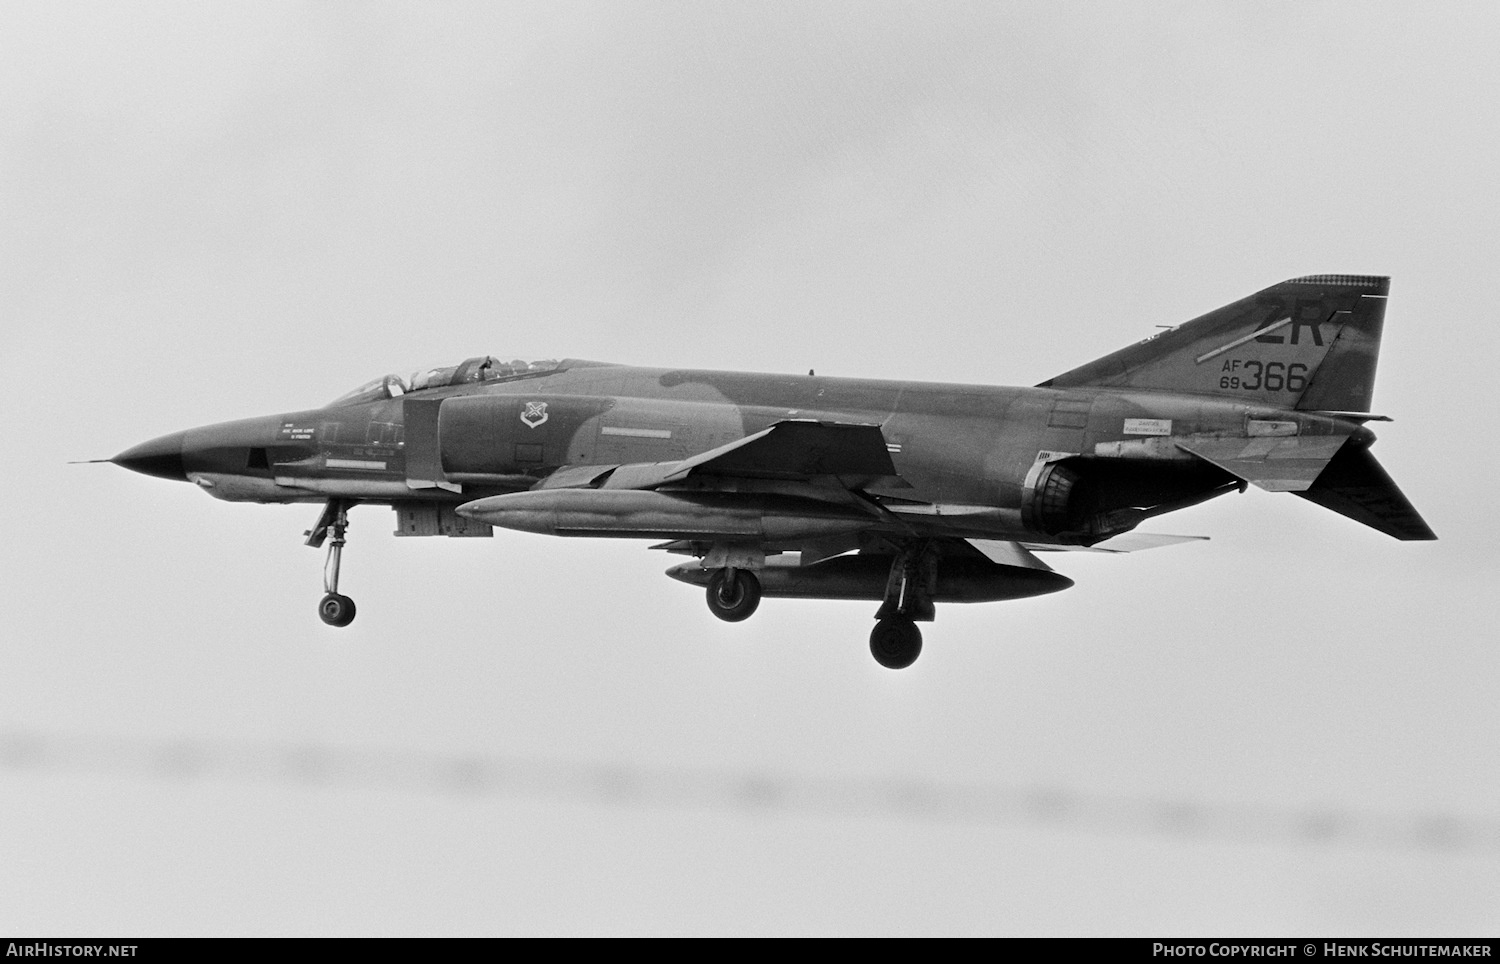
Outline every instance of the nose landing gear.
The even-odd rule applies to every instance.
[[[356,606],[351,598],[334,592],[328,592],[319,603],[318,611],[320,619],[330,626],[341,627],[349,625],[356,616]]]
[[[353,503],[347,500],[333,499],[328,502],[313,529],[305,533],[308,537],[305,544],[316,548],[321,546],[331,531],[332,539],[328,543],[328,551],[324,569],[325,594],[318,606],[318,617],[327,625],[341,627],[349,625],[355,618],[356,608],[352,599],[338,592],[338,588],[342,551],[346,542],[345,533],[348,525],[347,512]]]

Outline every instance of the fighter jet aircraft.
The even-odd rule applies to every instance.
[[[1299,496],[1401,540],[1433,540],[1434,534],[1371,454],[1370,402],[1390,279],[1376,276],[1316,275],[1288,280],[1029,388],[634,367],[580,360],[525,362],[482,356],[406,378],[384,375],[318,408],[187,429],[133,447],[108,461],[144,474],[191,482],[219,500],[324,503],[305,544],[329,547],[319,616],[332,627],[351,623],[356,606],[338,587],[349,510],[360,503],[392,507],[398,536],[490,536],[494,526],[553,535],[661,540],[653,548],[689,557],[666,574],[705,589],[709,611],[724,621],[746,620],[765,596],[877,601],[870,648],[881,666],[906,668],[922,650],[918,623],[934,619],[936,603],[1005,600],[1055,592],[1073,584],[1036,555],[1051,550],[1125,551],[1182,540],[1132,532],[1141,521],[1251,486]]]

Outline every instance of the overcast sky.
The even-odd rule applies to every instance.
[[[13,399],[0,410],[4,436],[4,643],[0,645],[0,931],[16,934],[1493,934],[1500,930],[1500,661],[1495,624],[1496,330],[1500,15],[1492,3],[134,3],[2,3],[0,7],[0,336]],[[323,557],[300,543],[318,508],[233,505],[107,465],[70,465],[185,427],[318,405],[372,377],[483,355],[1029,385],[1285,278],[1324,271],[1393,275],[1376,397],[1380,459],[1442,539],[1405,545],[1301,500],[1254,490],[1148,524],[1213,540],[1125,557],[1051,556],[1077,587],[1032,601],[939,609],[920,662],[899,674],[878,668],[866,649],[873,604],[767,600],[751,621],[725,625],[642,544],[499,533],[491,540],[394,539],[389,509],[355,510],[342,588],[359,602],[359,621],[340,632],[316,620]],[[444,783],[428,765],[468,759],[489,777]]]

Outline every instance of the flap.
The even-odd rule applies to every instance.
[[[1347,435],[1325,436],[1228,438],[1174,438],[1176,446],[1223,469],[1236,477],[1269,491],[1287,491],[1300,492],[1310,488],[1326,466],[1347,440]]]
[[[1132,531],[1117,535],[1089,546],[1075,545],[1057,545],[1025,544],[1026,548],[1042,551],[1072,551],[1114,553],[1125,553],[1178,544],[1209,540],[1208,536],[1162,534],[1136,532]]]
[[[1050,567],[1019,543],[1005,541],[974,539],[967,539],[966,542],[990,561],[998,565],[1051,571]]]

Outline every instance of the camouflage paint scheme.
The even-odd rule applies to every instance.
[[[1384,277],[1324,275],[1292,279],[1030,388],[632,367],[577,360],[531,365],[482,357],[405,382],[390,376],[322,408],[189,429],[136,447],[111,460],[136,471],[194,482],[214,497],[234,501],[326,503],[310,545],[336,534],[328,598],[335,596],[346,509],[361,502],[395,506],[399,535],[490,535],[492,524],[554,534],[666,539],[660,547],[698,560],[670,571],[674,578],[708,586],[712,611],[735,620],[747,586],[750,612],[761,595],[882,599],[875,656],[888,666],[906,665],[921,645],[912,622],[932,619],[932,602],[1014,598],[1071,586],[1036,557],[1032,550],[1094,548],[1120,551],[1161,542],[1126,534],[1144,519],[1252,485],[1301,496],[1402,540],[1436,538],[1370,454],[1369,408],[1389,281]]]

